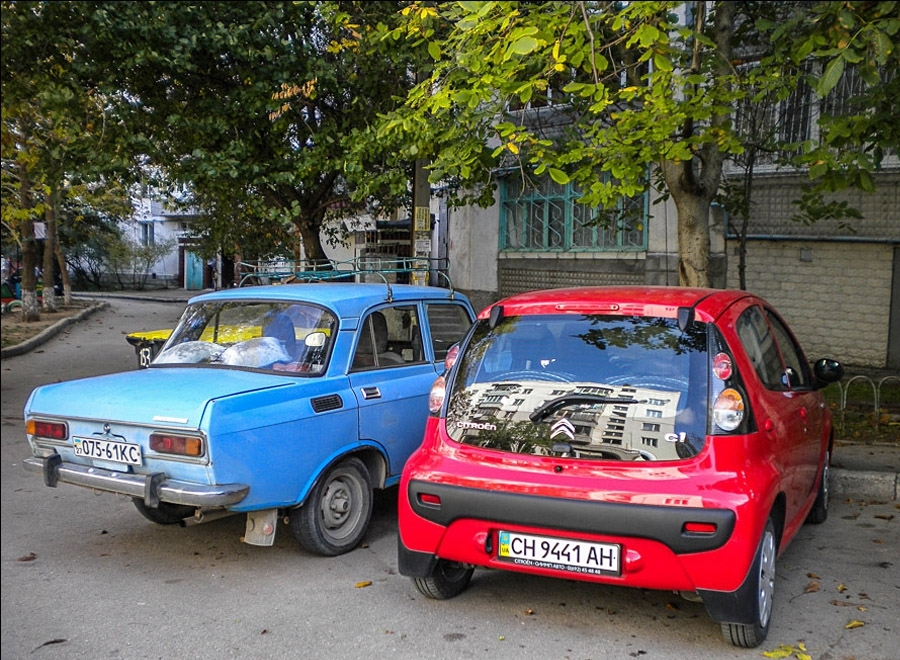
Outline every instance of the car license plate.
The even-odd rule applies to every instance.
[[[74,443],[75,455],[95,459],[135,465],[142,465],[142,457],[140,445],[120,442],[116,442],[94,438],[84,438],[74,437]]]
[[[499,531],[498,559],[524,566],[550,569],[574,573],[602,575],[618,575],[620,571],[620,545],[598,543],[532,535],[505,531]]]

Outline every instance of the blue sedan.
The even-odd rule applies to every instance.
[[[445,288],[390,284],[316,283],[243,288],[200,295],[190,300],[179,322],[149,368],[41,386],[33,391],[25,407],[26,433],[33,455],[24,461],[26,469],[41,474],[47,487],[65,483],[129,497],[143,516],[158,524],[175,524],[192,517],[199,521],[218,511],[247,514],[244,542],[264,546],[272,545],[279,521],[284,520],[303,548],[320,555],[338,555],[354,549],[364,537],[372,511],[373,489],[395,486],[409,454],[422,442],[428,410],[427,397],[450,346],[464,338],[475,316],[467,297]]]

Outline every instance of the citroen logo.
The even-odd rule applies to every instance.
[[[550,438],[551,440],[561,435],[565,436],[569,441],[573,441],[575,437],[575,426],[566,418],[561,418],[552,425],[551,428]]]

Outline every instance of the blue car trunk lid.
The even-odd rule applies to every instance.
[[[33,392],[25,408],[26,415],[38,415],[45,414],[60,418],[85,419],[143,425],[173,424],[190,428],[199,428],[205,410],[210,401],[232,395],[295,384],[295,379],[251,372],[233,370],[186,368],[152,368],[40,386]]]

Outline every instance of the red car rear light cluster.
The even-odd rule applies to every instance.
[[[734,431],[740,427],[745,418],[745,402],[744,397],[740,390],[730,384],[730,380],[735,374],[732,357],[724,352],[719,352],[713,357],[712,366],[714,400],[712,410],[712,418],[716,426],[726,432]]]
[[[68,431],[67,424],[60,422],[52,422],[30,419],[26,421],[26,433],[31,436],[60,441],[65,441],[68,437]]]
[[[431,414],[436,415],[440,413],[446,394],[446,380],[444,376],[439,376],[434,382],[430,391],[428,401],[428,407]]]
[[[203,455],[203,442],[201,438],[194,436],[184,436],[162,433],[151,433],[149,440],[149,448],[155,452],[175,454],[194,457],[198,457]]]

